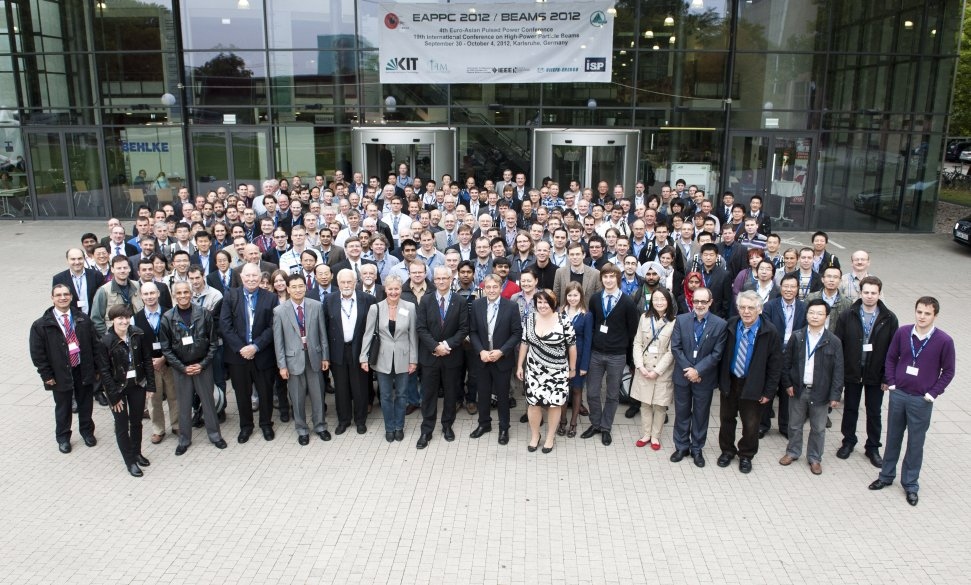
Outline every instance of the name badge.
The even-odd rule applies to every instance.
[[[70,353],[78,353],[79,351],[79,347],[77,343],[76,342],[72,342],[68,344],[68,348]]]
[[[193,340],[192,336],[182,336],[181,341],[182,345],[191,345],[193,344]]]
[[[136,371],[134,370],[129,370],[127,373],[127,378],[130,379],[136,378]]]
[[[659,353],[657,347],[654,347],[652,346],[648,348],[648,353],[655,354]]]
[[[402,316],[408,316],[409,312],[408,310],[403,308],[399,308],[398,310],[398,314]]]
[[[693,353],[693,357],[695,360],[698,356],[698,350],[694,350]]]
[[[161,346],[160,342],[157,341],[153,343],[152,349],[155,350],[161,350]]]
[[[873,351],[873,345],[868,343],[869,344],[863,344],[862,349],[864,353]]]
[[[602,324],[599,329],[601,333],[606,334],[608,333],[608,327],[606,324]]]
[[[906,370],[906,374],[913,376],[917,376],[919,374],[919,370],[917,367],[913,366],[907,366]]]
[[[307,337],[305,336],[301,336],[301,340],[302,344],[306,347],[307,343]]]

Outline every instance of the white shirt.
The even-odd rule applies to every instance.
[[[808,341],[809,352],[808,350],[805,355],[806,359],[803,380],[804,385],[812,385],[814,377],[814,357],[809,357],[810,352],[814,352],[825,331],[825,326],[822,331],[817,335],[813,334],[809,328],[806,329],[806,337]]]
[[[355,335],[354,331],[357,320],[357,305],[356,298],[353,294],[349,300],[341,296],[340,301],[341,317],[344,339],[345,343],[353,342]]]

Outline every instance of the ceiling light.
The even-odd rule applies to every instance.
[[[669,27],[674,25],[674,18],[671,16],[667,16],[664,21],[664,26],[668,26]]]

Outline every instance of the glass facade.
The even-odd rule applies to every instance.
[[[0,0],[0,160],[7,215],[26,217],[81,217],[130,216],[144,196],[149,205],[183,185],[199,191],[275,177],[351,171],[353,127],[456,127],[455,173],[497,179],[504,167],[530,172],[534,157],[548,157],[555,169],[573,173],[581,156],[576,147],[554,146],[550,152],[533,152],[535,128],[640,130],[637,176],[654,192],[687,168],[704,169],[709,191],[766,195],[770,212],[792,228],[931,231],[963,10],[961,0],[887,0],[883,2],[748,0],[620,0],[615,3],[613,81],[602,84],[383,85],[378,80],[379,0]],[[622,156],[601,151],[590,165],[589,185],[618,176],[608,162]]]

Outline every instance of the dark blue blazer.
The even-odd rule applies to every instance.
[[[83,275],[86,282],[87,304],[89,312],[96,292],[105,282],[104,276],[99,271],[89,268],[85,268]],[[72,297],[72,309],[79,310],[78,303],[79,298],[74,287],[74,283],[69,269],[54,275],[52,279],[52,288],[56,285],[62,284],[66,286],[70,289]]]
[[[330,351],[330,362],[337,365],[344,365],[344,339],[342,319],[341,295],[335,286],[335,292],[327,295],[323,303],[324,311],[323,313]],[[357,314],[351,351],[352,364],[357,364],[361,352],[367,315],[371,305],[376,304],[375,298],[360,291],[354,291]]]
[[[217,290],[225,297],[229,289],[242,287],[242,283],[240,274],[230,269],[230,283],[228,289],[225,285],[222,280],[218,269],[213,269],[206,278],[208,285]]]
[[[771,323],[779,333],[780,340],[785,348],[784,338],[786,329],[785,324],[785,317],[783,309],[783,301],[780,296],[771,300],[763,306],[762,314],[763,318]],[[796,331],[807,326],[806,315],[806,303],[795,298],[794,303],[794,314],[792,331]]]
[[[499,301],[499,307],[493,330],[493,349],[498,349],[503,353],[503,357],[497,362],[481,365],[491,365],[502,371],[511,371],[516,361],[515,349],[522,339],[522,325],[521,318],[517,304],[501,297]],[[489,349],[489,332],[487,315],[488,299],[484,296],[472,302],[470,330],[470,342],[477,357],[481,351]]]
[[[685,377],[683,372],[685,368],[692,367],[697,370],[703,381],[694,387],[703,390],[713,390],[719,383],[718,369],[727,341],[727,322],[709,311],[703,335],[696,346],[694,331],[695,312],[690,312],[676,317],[675,326],[672,336],[671,347],[676,366],[673,373],[673,381],[676,386],[686,387],[692,384]],[[697,348],[697,357],[694,356]]]
[[[593,329],[593,315],[588,310],[584,313],[577,315],[572,323],[576,337],[576,368],[578,377],[580,371],[587,371],[589,367],[592,349]]]
[[[416,332],[419,344],[418,359],[422,366],[460,367],[464,355],[461,349],[463,341],[469,334],[469,313],[465,299],[455,293],[451,293],[446,309],[444,322],[442,321],[436,290],[424,294],[417,308]],[[443,357],[434,356],[433,351],[441,341],[445,341],[453,351]]]
[[[227,364],[241,365],[248,362],[238,352],[247,345],[247,311],[244,287],[230,289],[224,296],[219,314],[219,329],[225,345],[224,360]],[[276,365],[273,336],[273,309],[279,304],[276,294],[257,288],[257,300],[253,318],[252,341],[259,349],[254,359],[257,369],[275,369]]]

